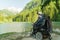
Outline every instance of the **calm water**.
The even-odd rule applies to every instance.
[[[26,26],[27,27],[31,27],[33,25],[31,23],[21,22],[23,23],[14,22],[12,23],[8,23],[0,24],[0,34],[10,32],[21,32],[25,31]]]

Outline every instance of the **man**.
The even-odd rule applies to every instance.
[[[38,17],[37,21],[33,24],[33,30],[32,35],[36,33],[38,28],[44,27],[42,28],[46,29],[47,32],[50,33],[52,29],[51,24],[50,17],[45,15],[41,12],[37,12],[38,16]],[[50,34],[49,33],[49,35],[50,35]]]
[[[45,20],[45,15],[41,12],[36,13],[38,14],[38,19],[35,23],[35,25],[40,26],[42,26],[43,25]]]
[[[33,24],[33,30],[32,34],[35,34],[36,33],[38,28],[43,26],[45,21],[45,15],[41,12],[37,12],[38,17],[37,21]]]

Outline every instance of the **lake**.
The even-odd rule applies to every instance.
[[[32,23],[20,22],[15,22],[11,23],[6,23],[0,24],[0,34],[10,32],[23,32],[27,29],[29,28],[27,27],[32,27]]]

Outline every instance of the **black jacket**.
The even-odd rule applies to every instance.
[[[43,15],[41,19],[41,17],[38,17],[38,19],[34,24],[35,26],[40,27],[43,25],[44,25],[45,19],[45,17]]]

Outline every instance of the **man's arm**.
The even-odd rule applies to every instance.
[[[38,19],[35,23],[35,24],[40,25],[42,25],[45,19],[43,16],[42,18],[38,18]]]

